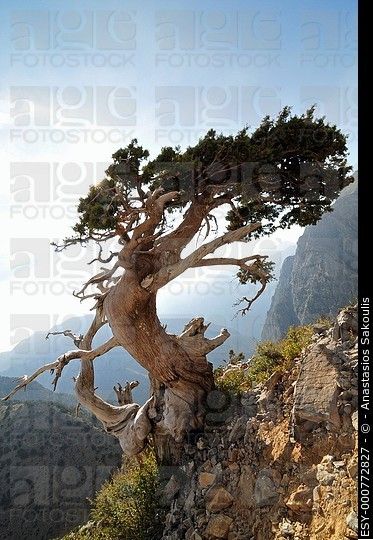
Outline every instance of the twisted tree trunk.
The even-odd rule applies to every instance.
[[[150,374],[152,382],[153,401],[148,413],[153,426],[152,430],[159,459],[164,462],[170,459],[170,451],[174,462],[175,456],[170,447],[182,442],[187,431],[202,428],[204,417],[204,403],[207,393],[214,387],[212,365],[207,361],[206,354],[225,341],[230,334],[225,330],[213,341],[204,337],[206,327],[202,318],[195,319],[186,326],[183,333],[179,336],[168,334],[158,318],[156,310],[156,294],[141,287],[126,273],[105,299],[103,308],[115,338]]]

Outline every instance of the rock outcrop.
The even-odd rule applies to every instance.
[[[262,386],[240,396],[215,395],[210,398],[206,432],[197,434],[185,446],[182,466],[171,468],[159,491],[171,494],[166,503],[167,515],[166,524],[162,540],[283,540],[287,539],[342,540],[357,538],[356,512],[357,450],[357,359],[356,308],[346,308],[339,315],[333,327],[318,328],[311,343],[285,374],[276,373]]]
[[[321,316],[335,316],[338,310],[350,302],[355,300],[357,295],[357,248],[358,182],[356,181],[343,190],[335,204],[333,212],[324,215],[317,225],[306,227],[303,235],[299,238],[295,255],[284,260],[279,279],[262,331],[262,339],[280,339],[285,333],[289,326],[313,322]]]

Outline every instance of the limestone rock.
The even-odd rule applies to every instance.
[[[315,226],[307,226],[298,241],[295,255],[287,258],[282,266],[278,282],[263,329],[261,340],[280,339],[291,325],[314,323],[322,315],[334,315],[353,298],[357,296],[357,244],[358,182],[356,181],[343,190],[333,207],[333,212],[325,214]]]
[[[336,319],[333,330],[333,339],[338,340],[339,338],[343,342],[350,340],[353,337],[357,335],[358,329],[358,325],[357,314],[356,309],[349,307],[341,310]]]
[[[207,528],[205,532],[208,538],[215,537],[221,539],[227,539],[229,531],[230,526],[233,520],[229,517],[223,514],[218,514],[220,515],[215,515],[210,518]]]
[[[177,480],[173,474],[170,479],[164,488],[163,492],[163,496],[166,501],[170,502],[176,495],[179,491],[180,490],[180,486]]]
[[[352,479],[355,479],[358,472],[358,461],[357,456],[354,456],[350,461],[348,464],[347,469],[347,471],[349,475]]]
[[[312,507],[312,501],[313,495],[311,489],[303,484],[301,484],[296,490],[296,491],[291,494],[286,504],[290,509],[296,512],[310,512]]]
[[[256,481],[254,491],[254,495],[257,506],[262,507],[271,505],[277,502],[279,495],[276,490],[276,487],[270,475],[267,470],[260,471]]]
[[[247,507],[251,507],[255,505],[254,494],[255,478],[252,469],[249,465],[242,466],[238,484],[237,499],[240,505]]]
[[[210,489],[206,496],[206,508],[211,512],[218,512],[227,508],[232,505],[234,498],[225,488],[221,486],[216,486],[218,487]]]
[[[337,400],[339,392],[339,388],[337,383],[338,375],[338,371],[333,362],[334,356],[331,351],[318,345],[314,345],[302,362],[300,373],[295,386],[293,417],[296,426],[300,426],[304,422],[308,421],[317,424],[324,422],[328,422],[333,425],[336,429],[340,427],[340,420],[337,405]]]
[[[330,485],[332,485],[335,480],[335,475],[328,472],[323,466],[319,464],[317,467],[317,472],[316,477],[320,484],[325,486]]]
[[[216,479],[216,475],[212,473],[206,472],[200,472],[198,481],[201,488],[205,488],[209,487],[214,483]]]
[[[346,519],[346,523],[349,528],[355,532],[358,532],[358,518],[356,513],[353,509],[348,515]]]

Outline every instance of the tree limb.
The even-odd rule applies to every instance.
[[[186,271],[188,268],[196,266],[205,256],[215,251],[222,246],[240,240],[261,227],[261,223],[251,223],[233,231],[229,231],[223,235],[213,240],[202,245],[191,254],[175,264],[163,267],[159,271],[154,277],[147,289],[154,292]]]
[[[49,371],[53,373],[55,372],[55,376],[52,382],[55,391],[58,380],[60,377],[63,369],[72,359],[83,359],[91,361],[107,352],[119,344],[113,336],[112,338],[95,349],[91,350],[85,350],[81,349],[69,351],[60,356],[53,362],[44,365],[39,368],[30,376],[25,375],[22,378],[20,383],[6,396],[2,398],[3,402],[7,400],[20,390],[24,388],[44,372]]]

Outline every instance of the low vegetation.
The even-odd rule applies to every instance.
[[[277,342],[269,341],[264,341],[259,343],[255,352],[251,359],[245,362],[242,353],[236,354],[230,350],[229,364],[215,369],[215,378],[216,384],[221,390],[236,393],[241,393],[249,390],[258,384],[266,380],[276,371],[286,371],[290,366],[293,360],[300,355],[302,349],[310,343],[314,330],[313,325],[303,325],[305,326],[290,327],[285,337]],[[319,320],[318,323],[326,324],[326,321]]]
[[[158,540],[162,530],[162,516],[158,506],[158,500],[156,496],[156,491],[158,483],[158,469],[153,452],[147,451],[142,457],[141,462],[133,458],[126,460],[121,471],[117,473],[100,489],[92,503],[92,507],[90,516],[91,520],[77,531],[64,536],[63,540]]]

